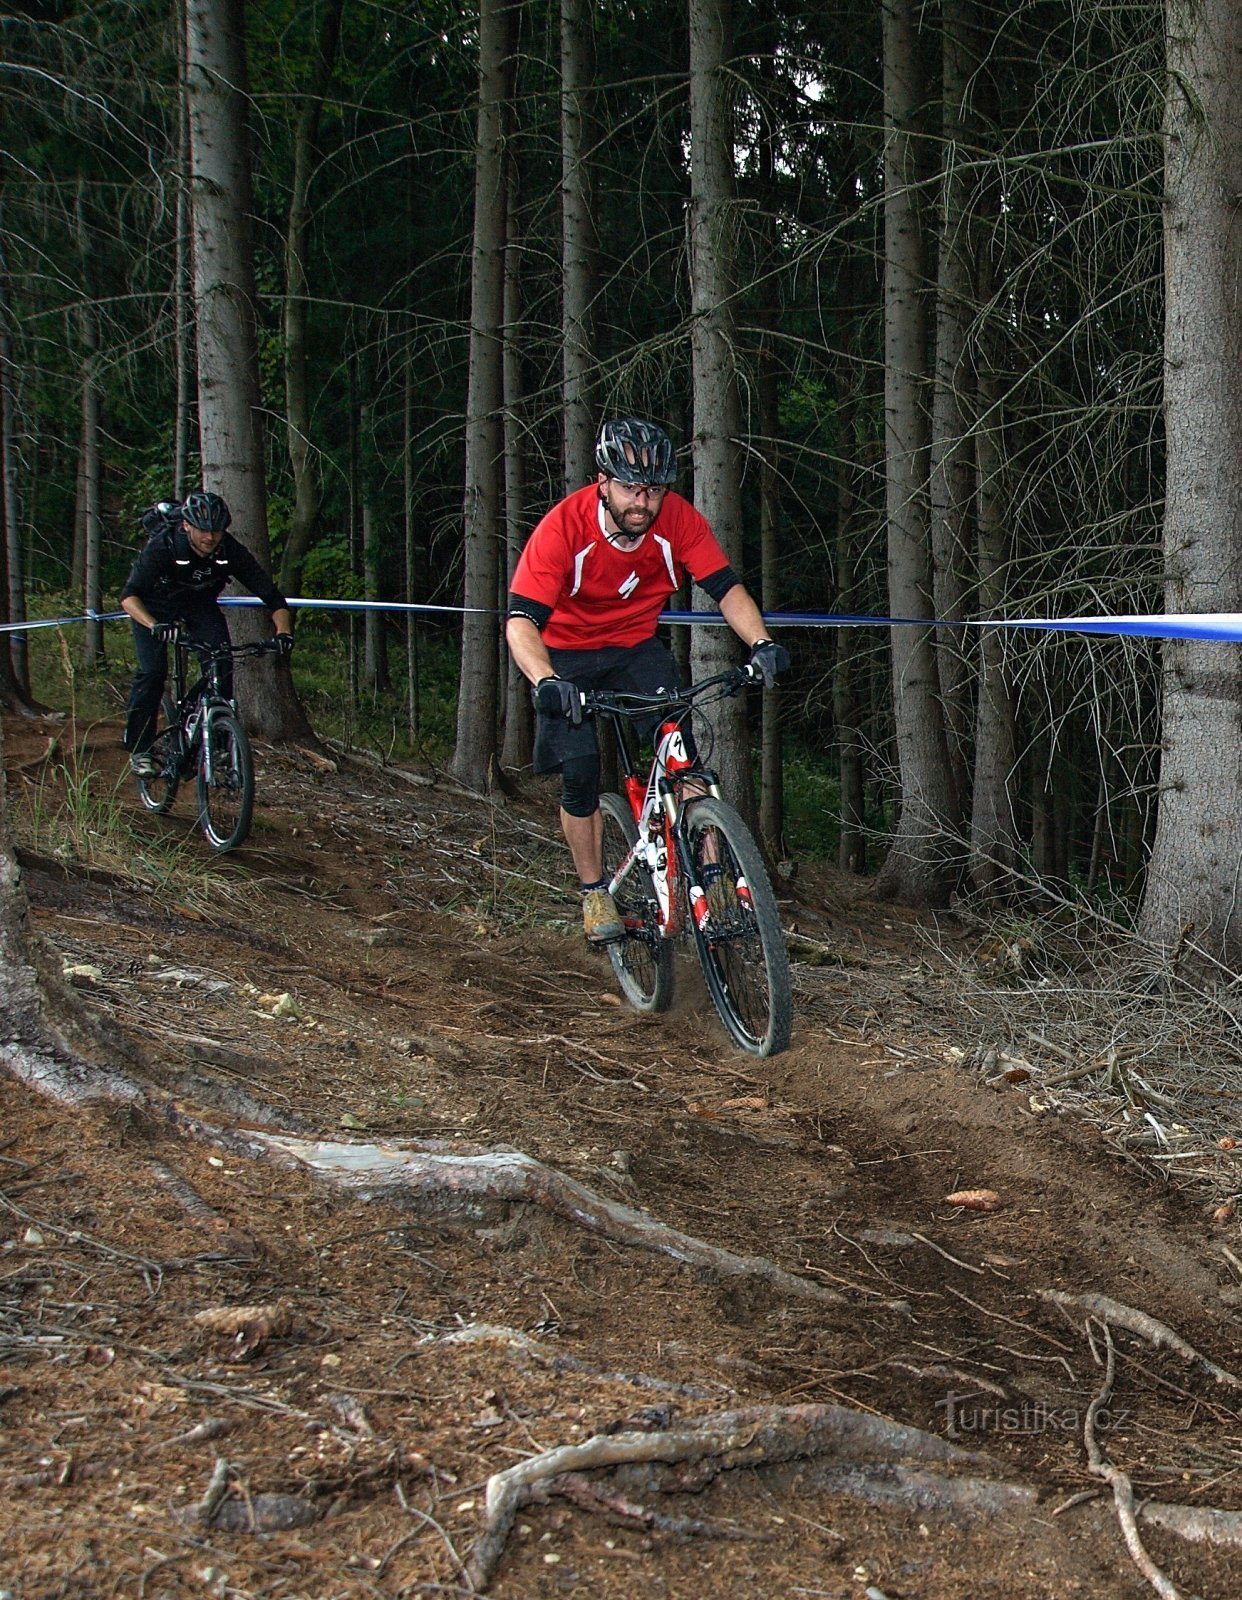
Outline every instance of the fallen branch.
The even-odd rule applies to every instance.
[[[1218,1383],[1234,1389],[1242,1389],[1242,1380],[1204,1356],[1167,1325],[1141,1311],[1102,1295],[1091,1293],[1071,1294],[1049,1289],[1037,1290],[1040,1298],[1066,1311],[1079,1310],[1107,1325],[1119,1327],[1137,1335],[1158,1348],[1166,1348],[1204,1370]]]

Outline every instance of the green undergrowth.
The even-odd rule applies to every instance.
[[[50,858],[68,867],[81,867],[130,880],[162,899],[206,911],[241,891],[219,864],[203,858],[197,840],[188,830],[183,838],[153,838],[141,830],[134,793],[127,775],[111,780],[89,760],[84,748],[69,752],[63,759],[49,758],[25,784],[13,786],[10,823],[18,843],[38,855]]]

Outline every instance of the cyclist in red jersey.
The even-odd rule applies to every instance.
[[[687,573],[714,600],[770,686],[789,665],[789,654],[768,636],[761,612],[730,566],[706,519],[671,487],[677,472],[672,442],[660,426],[634,417],[604,422],[596,442],[597,481],[569,495],[543,517],[526,544],[511,582],[506,637],[514,662],[533,686],[537,717],[533,770],[561,772],[561,823],[579,878],[586,938],[598,944],[622,937],[624,930],[603,875],[599,748],[593,724],[582,719],[580,690],[593,688],[642,694],[679,686],[675,659],[655,634],[660,613]]]

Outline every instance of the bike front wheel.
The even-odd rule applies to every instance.
[[[745,1052],[767,1057],[785,1049],[789,1042],[792,1016],[792,993],[787,951],[775,898],[757,845],[738,812],[726,802],[708,797],[690,802],[683,831],[690,859],[690,884],[702,890],[704,900],[692,903],[690,920],[696,948],[711,997],[731,1037]]]
[[[665,1011],[671,1002],[673,987],[672,953],[667,941],[660,935],[657,894],[648,868],[644,860],[636,860],[613,894],[625,931],[624,938],[610,942],[606,947],[622,991],[631,1005],[643,1012]],[[636,826],[628,804],[618,794],[604,793],[599,800],[603,821],[603,873],[611,882],[637,837]]]
[[[205,716],[201,736],[197,781],[200,827],[212,848],[223,853],[238,847],[248,835],[253,812],[254,792],[253,759],[248,737],[237,716],[230,710],[210,710]]]

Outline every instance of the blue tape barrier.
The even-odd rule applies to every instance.
[[[919,627],[1055,631],[1109,636],[1242,642],[1242,613],[1162,614],[1056,618],[1002,618],[953,620],[828,613],[767,612],[764,618],[770,626],[819,628],[912,626]],[[287,605],[298,610],[374,611],[442,615],[502,615],[497,609],[363,600],[341,600],[291,596]],[[91,621],[109,622],[127,619],[123,611],[86,613],[19,622],[0,623],[0,634],[19,634]],[[725,621],[718,612],[676,611],[663,612],[659,621],[674,625],[723,626]],[[261,601],[251,596],[223,597],[219,604],[228,607],[261,607]]]

